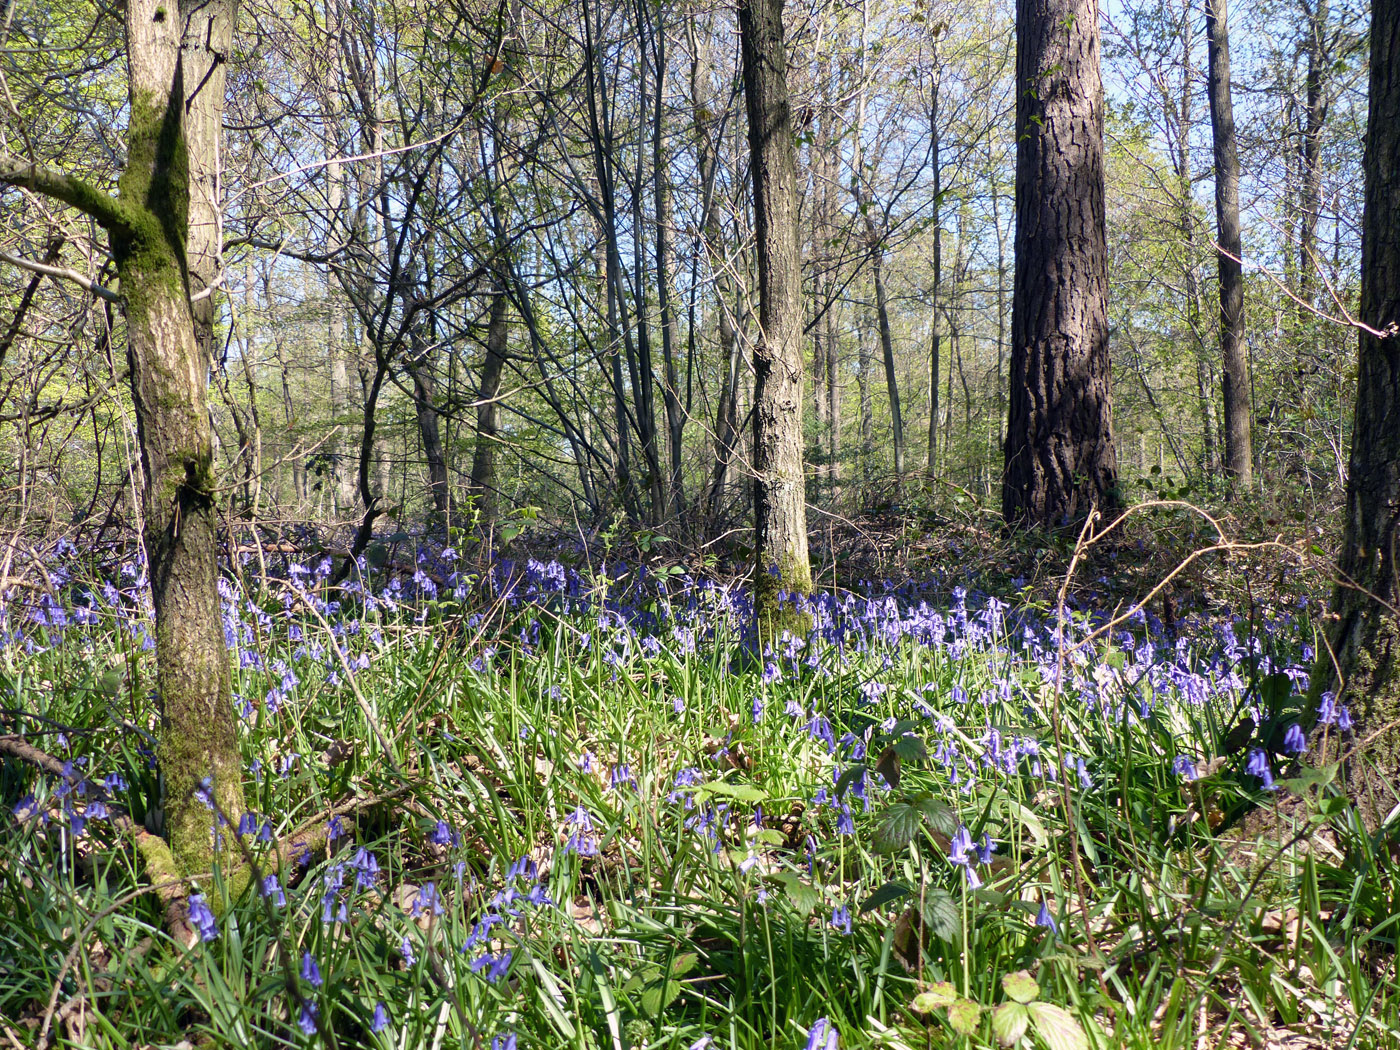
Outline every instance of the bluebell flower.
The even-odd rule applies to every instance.
[[[1289,726],[1284,739],[1283,748],[1286,753],[1296,755],[1304,753],[1307,749],[1307,743],[1301,727],[1296,723]]]
[[[376,1003],[370,1026],[370,1031],[376,1034],[384,1029],[389,1025],[390,1021],[385,1005],[382,1001]]]
[[[317,1027],[318,1007],[316,1003],[309,1000],[302,999],[301,1008],[298,1024],[302,1032],[308,1036],[315,1034]]]
[[[262,879],[261,893],[263,897],[272,899],[274,906],[283,907],[286,903],[285,893],[276,874],[269,874]]]
[[[497,1035],[493,1036],[490,1045],[490,1050],[517,1050],[517,1037],[515,1032],[509,1032],[505,1036]]]
[[[838,1050],[838,1033],[836,1029],[826,1018],[822,1017],[816,1020],[809,1030],[809,1035],[804,1050]]]
[[[1251,749],[1246,763],[1245,772],[1259,778],[1263,781],[1262,788],[1267,791],[1272,791],[1278,788],[1274,783],[1270,766],[1267,756],[1263,750],[1257,747]]]
[[[852,920],[849,907],[839,906],[833,909],[828,925],[834,929],[846,935],[850,935],[852,931]]]
[[[200,936],[201,940],[208,942],[218,938],[218,929],[216,919],[203,894],[197,893],[191,895],[188,902],[189,920]]]
[[[1180,776],[1189,781],[1193,781],[1197,779],[1196,766],[1194,762],[1186,755],[1179,755],[1174,761],[1172,767],[1172,772]]]
[[[411,940],[406,934],[401,941],[399,952],[407,966],[413,966],[416,961],[416,957]]]
[[[1058,929],[1057,924],[1055,920],[1050,912],[1046,903],[1042,901],[1038,912],[1035,919],[1035,925],[1049,930],[1052,935],[1056,934]]]
[[[990,838],[988,834],[984,833],[980,845],[977,847],[981,863],[986,864],[991,864],[993,855],[996,850],[996,845]]]
[[[317,963],[313,955],[308,951],[304,951],[301,963],[301,975],[313,988],[320,988],[323,984],[323,979]]]

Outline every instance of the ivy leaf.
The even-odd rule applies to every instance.
[[[1002,976],[1002,985],[1007,995],[1018,1003],[1026,1004],[1036,1000],[1041,992],[1037,983],[1026,969]]]
[[[1031,1002],[1026,1007],[1034,1022],[1036,1034],[1049,1050],[1089,1050],[1087,1037],[1078,1020],[1064,1008],[1054,1004],[1042,1002]]]
[[[1030,1021],[1030,1015],[1025,1005],[1013,1002],[1000,1004],[992,1013],[992,1030],[998,1041],[1005,1047],[1013,1047],[1022,1037]]]

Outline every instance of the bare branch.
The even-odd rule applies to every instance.
[[[35,273],[68,280],[77,284],[93,295],[106,301],[119,304],[122,300],[119,294],[95,282],[74,270],[20,257],[4,251],[0,249],[0,262],[4,262]]]

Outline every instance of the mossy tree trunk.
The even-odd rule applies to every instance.
[[[759,622],[774,624],[780,591],[808,594],[812,587],[806,523],[803,465],[802,392],[804,369],[802,342],[804,319],[801,297],[801,261],[799,252],[796,154],[787,85],[781,0],[742,0],[738,10],[753,189],[760,298],[760,332],[754,348],[754,449],[756,538],[755,599]]]
[[[1382,335],[1364,330],[1359,337],[1358,380],[1347,490],[1347,515],[1328,639],[1330,652],[1321,654],[1313,685],[1315,698],[1324,690],[1340,689],[1339,699],[1351,706],[1356,725],[1356,740],[1365,742],[1348,775],[1349,786],[1369,818],[1385,815],[1395,803],[1400,775],[1400,571],[1400,337],[1392,333],[1400,317],[1400,0],[1374,0],[1372,7],[1369,114],[1364,153],[1365,202],[1363,220],[1360,320]]]
[[[53,197],[85,212],[108,231],[127,323],[128,352],[144,482],[145,539],[156,619],[157,685],[162,718],[159,757],[165,781],[166,830],[177,867],[186,874],[209,870],[213,855],[214,814],[196,793],[207,779],[210,799],[236,824],[244,806],[228,658],[222,630],[218,582],[213,438],[208,409],[209,352],[201,339],[212,321],[197,316],[191,301],[190,221],[192,184],[217,165],[217,141],[203,124],[195,137],[214,157],[191,158],[190,116],[211,104],[189,93],[212,90],[211,70],[225,61],[212,25],[232,26],[234,0],[216,0],[178,5],[170,0],[127,0],[125,17],[129,78],[128,161],[115,199],[78,179],[30,163],[0,163],[0,179]],[[201,247],[201,288],[213,282],[207,248]],[[204,112],[201,121],[222,121],[222,98],[213,117]],[[202,37],[188,29],[197,20],[208,29]]]

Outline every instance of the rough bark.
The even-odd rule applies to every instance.
[[[1400,574],[1400,336],[1363,333],[1359,337],[1357,393],[1347,487],[1347,517],[1338,567],[1339,581],[1331,601],[1330,654],[1322,654],[1313,677],[1314,700],[1323,690],[1339,689],[1339,701],[1350,704],[1364,748],[1348,779],[1370,817],[1383,816],[1395,804],[1400,763]],[[1374,0],[1372,7],[1369,114],[1364,155],[1365,200],[1363,217],[1360,320],[1383,332],[1400,321],[1400,0]]]
[[[1244,332],[1242,253],[1239,208],[1239,163],[1231,91],[1227,0],[1206,0],[1206,22],[1208,38],[1208,91],[1214,151],[1220,316],[1220,349],[1223,377],[1225,469],[1234,487],[1247,491],[1252,484],[1252,441],[1249,364]]]
[[[471,472],[471,489],[477,500],[477,508],[482,524],[495,522],[499,509],[496,448],[499,425],[499,403],[497,399],[505,364],[509,330],[508,317],[508,299],[504,282],[498,280],[493,286],[484,359],[477,394],[476,419],[476,434]]]
[[[941,79],[936,73],[931,85],[930,126],[930,164],[933,180],[933,200],[931,221],[933,229],[932,285],[929,415],[927,459],[927,473],[931,481],[937,477],[939,392],[941,345],[941,327],[942,239],[941,130],[939,124],[939,99]]]
[[[1103,102],[1097,0],[1017,0],[1016,228],[1009,414],[1003,486],[1003,513],[1008,523],[1054,526],[1118,504],[1117,467],[1112,431],[1106,304],[1107,290],[1103,149]]]
[[[795,147],[788,93],[781,0],[741,0],[739,13],[744,89],[748,123],[760,299],[760,332],[755,346],[754,443],[756,547],[755,600],[760,622],[777,620],[779,591],[809,593],[812,587],[806,523],[803,466],[802,393],[804,367],[802,347],[803,320]]]

